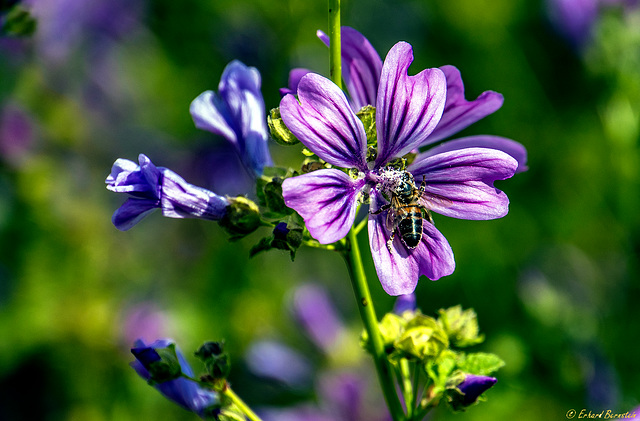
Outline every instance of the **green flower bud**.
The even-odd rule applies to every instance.
[[[416,312],[415,316],[406,323],[405,330],[396,341],[395,348],[407,357],[422,360],[429,358],[437,357],[441,352],[449,346],[449,342],[446,334],[434,318]]]
[[[440,317],[439,324],[447,334],[452,344],[457,347],[465,347],[481,343],[484,339],[484,335],[479,334],[479,328],[477,320],[477,315],[473,309],[462,310],[461,306],[456,306],[439,310]]]
[[[273,108],[267,117],[267,121],[268,125],[271,135],[272,139],[277,143],[286,146],[298,144],[300,142],[286,126],[283,121],[280,114],[279,108]]]
[[[207,342],[202,345],[195,354],[203,362],[208,373],[213,379],[226,379],[230,372],[230,360],[228,354],[224,350],[224,341],[219,342]]]
[[[237,239],[249,234],[257,229],[261,225],[260,212],[258,206],[251,200],[243,196],[239,196],[234,198],[228,198],[229,204],[226,215],[220,220],[220,224],[232,237],[232,239]]]

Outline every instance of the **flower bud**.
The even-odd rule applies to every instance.
[[[456,386],[449,388],[448,387],[450,403],[454,410],[462,410],[466,407],[475,403],[480,396],[497,382],[497,378],[486,376],[481,376],[469,374],[465,374],[463,380]]]
[[[204,362],[206,368],[209,375],[210,375],[215,379],[224,379],[230,374],[230,362],[228,354],[224,350],[224,342],[206,342],[196,351],[195,355]]]
[[[243,196],[239,196],[234,198],[228,198],[229,204],[227,208],[227,212],[224,217],[220,220],[220,225],[228,232],[232,235],[232,239],[240,238],[256,230],[261,225],[260,216],[260,212],[258,207],[255,202]]]
[[[277,143],[284,146],[288,146],[296,144],[300,142],[286,126],[283,121],[281,117],[279,108],[273,108],[270,112],[267,118],[267,122],[271,135],[272,139]]]
[[[147,346],[132,348],[131,352],[142,365],[150,373],[149,383],[160,383],[179,378],[182,373],[180,363],[176,354],[175,348],[175,344],[172,343],[163,348],[155,348]]]

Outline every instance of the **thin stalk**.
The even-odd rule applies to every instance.
[[[233,403],[245,414],[250,421],[262,421],[249,407],[230,387],[226,387],[222,394],[230,398]]]
[[[405,419],[403,410],[395,390],[393,376],[387,360],[382,339],[379,331],[378,322],[365,275],[360,252],[355,233],[352,229],[348,235],[349,247],[347,251],[344,255],[349,271],[351,281],[357,302],[360,315],[373,349],[373,357],[380,385],[391,416],[394,421],[400,421]]]
[[[414,390],[411,379],[410,368],[409,361],[405,358],[400,359],[400,369],[401,377],[403,384],[403,388],[402,386],[404,396],[406,409],[408,418],[411,419],[413,415],[414,411]]]
[[[330,76],[332,81],[340,88],[342,88],[341,63],[341,37],[340,4],[340,0],[329,0],[328,10],[329,22],[329,28],[328,32],[330,40]]]

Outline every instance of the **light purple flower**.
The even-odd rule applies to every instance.
[[[341,27],[341,40],[342,74],[353,110],[357,112],[364,106],[376,104],[382,68],[382,60],[370,43],[361,33],[351,27]],[[502,106],[504,99],[502,95],[493,91],[485,91],[473,101],[466,101],[464,94],[464,87],[459,70],[453,66],[447,65],[439,68],[444,72],[447,82],[447,96],[442,116],[435,129],[417,147],[424,147],[445,139],[498,110]],[[498,136],[474,135],[447,142],[441,151],[475,147],[491,148],[503,151],[515,158],[518,162],[518,173],[526,170],[527,153],[523,145],[510,139]],[[309,70],[295,69],[291,71],[288,90],[284,89],[280,93],[296,92],[300,78]],[[330,38],[323,32],[318,30],[317,35],[326,45],[330,46]]]
[[[204,418],[205,418],[207,408],[219,404],[219,399],[217,395],[214,391],[202,388],[201,386],[194,382],[185,378],[179,378],[177,379],[155,384],[154,387],[164,396],[185,409],[193,412]],[[130,363],[131,367],[144,379],[148,381],[151,377],[149,370],[150,364],[155,361],[159,361],[160,357],[155,350],[168,347],[173,341],[166,339],[160,339],[148,345],[141,340],[137,340],[131,350],[132,354],[136,357],[136,361]],[[182,372],[190,377],[194,377],[193,371],[178,348],[176,346],[176,353]]]
[[[261,84],[261,77],[259,71],[255,68],[246,66],[236,59],[227,65],[222,75],[217,93],[209,90],[204,92],[191,102],[190,111],[196,127],[224,137],[233,145],[248,171],[254,176],[261,176],[264,166],[271,166],[272,162],[267,143],[269,136],[267,125],[264,101],[260,90]]]
[[[128,230],[156,208],[161,208],[163,216],[173,218],[198,218],[210,220],[219,220],[226,215],[228,203],[227,199],[207,190],[188,183],[181,177],[169,169],[155,166],[145,154],[139,154],[139,165],[130,160],[118,159],[113,165],[111,173],[106,179],[107,189],[119,193],[125,193],[130,196],[124,204],[113,214],[112,222],[120,231]]]
[[[283,183],[283,194],[286,204],[302,216],[311,235],[324,245],[344,238],[353,225],[360,196],[371,197],[371,211],[381,210],[390,197],[408,178],[423,186],[425,198],[419,204],[426,209],[457,218],[479,220],[503,217],[508,211],[508,197],[492,185],[494,181],[512,177],[519,163],[509,155],[499,150],[476,147],[467,147],[431,154],[422,154],[404,171],[386,167],[389,162],[410,152],[423,144],[439,123],[446,101],[446,75],[441,69],[428,69],[410,77],[407,72],[414,57],[409,43],[399,42],[390,51],[383,65],[376,102],[377,156],[373,162],[367,162],[367,141],[363,125],[355,114],[343,92],[329,80],[317,74],[307,74],[300,81],[296,97],[288,94],[281,100],[280,109],[284,123],[307,148],[333,166],[355,169],[358,174],[355,178],[337,169],[325,169],[286,179]],[[386,293],[393,295],[413,293],[420,275],[436,280],[453,272],[455,265],[452,251],[447,241],[433,225],[425,220],[420,243],[414,248],[408,248],[398,234],[390,245],[392,232],[385,222],[388,212],[369,215],[369,235],[371,249],[378,276]]]
[[[248,367],[256,376],[274,380],[294,389],[303,389],[312,384],[312,367],[310,361],[303,355],[280,342],[272,340],[261,340],[253,343],[246,352],[245,358]]]
[[[326,289],[317,284],[306,284],[296,289],[293,296],[292,305],[292,311],[295,318],[315,345],[321,349],[327,354],[335,353],[335,348],[344,332],[344,326],[338,315]]]

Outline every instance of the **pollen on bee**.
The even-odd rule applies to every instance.
[[[396,190],[402,179],[406,171],[400,170],[390,167],[385,167],[380,170],[378,174],[379,180],[376,187],[378,191],[385,193],[392,192]]]

